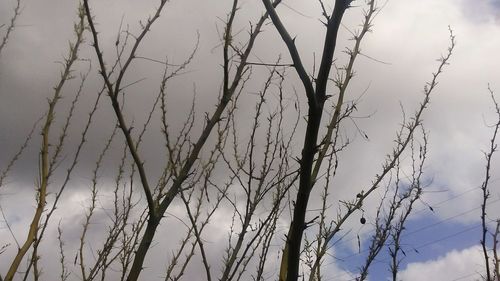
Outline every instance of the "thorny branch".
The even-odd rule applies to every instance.
[[[49,150],[50,142],[49,137],[55,114],[55,109],[58,102],[62,96],[62,89],[65,84],[71,77],[71,73],[73,65],[78,59],[78,53],[80,45],[83,41],[83,32],[85,28],[84,19],[84,14],[81,8],[79,10],[79,20],[75,25],[74,30],[76,38],[74,43],[70,44],[68,57],[66,58],[60,80],[54,89],[54,93],[52,97],[48,102],[48,110],[45,117],[45,121],[42,130],[42,141],[40,154],[39,171],[39,178],[37,184],[37,206],[29,228],[28,235],[22,246],[18,248],[18,252],[13,260],[5,277],[5,281],[12,281],[22,260],[32,245],[36,241],[38,234],[40,221],[46,205],[47,188],[49,184],[50,170],[51,171]]]
[[[496,139],[498,132],[500,128],[500,107],[496,100],[493,90],[488,86],[488,90],[490,94],[491,99],[494,105],[496,116],[497,114],[497,121],[493,127],[494,128],[492,136],[490,140],[490,144],[488,152],[485,153],[486,164],[485,169],[485,177],[483,182],[481,186],[482,193],[481,216],[482,233],[481,240],[481,244],[485,262],[486,276],[486,280],[493,280],[491,271],[490,266],[490,258],[488,253],[487,244],[487,236],[488,230],[486,218],[487,214],[487,201],[490,196],[489,184],[491,176],[491,164],[493,156],[497,149]],[[494,273],[498,273],[498,262],[495,256]]]

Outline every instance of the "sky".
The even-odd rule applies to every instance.
[[[484,153],[488,148],[495,117],[487,86],[500,94],[499,66],[500,61],[500,0],[390,0],[378,4],[383,6],[362,46],[362,55],[356,62],[356,75],[348,93],[348,100],[360,99],[356,118],[345,128],[345,135],[353,140],[344,152],[332,194],[339,200],[349,198],[367,186],[379,171],[386,155],[392,151],[394,136],[402,120],[401,105],[408,115],[417,108],[422,98],[422,89],[438,65],[437,59],[447,51],[450,26],[458,44],[422,119],[429,136],[429,153],[424,175],[427,186],[407,227],[405,256],[400,273],[400,280],[479,280],[484,269],[480,246],[480,224],[481,184],[484,179]],[[46,100],[59,76],[60,62],[72,37],[72,24],[76,17],[77,1],[48,0],[44,1],[22,0],[23,8],[16,27],[0,57],[0,169],[4,169],[32,126],[46,109]],[[196,90],[196,108],[199,113],[212,110],[220,85],[221,21],[230,7],[230,1],[171,0],[139,51],[142,56],[179,64],[192,53],[199,33],[199,46],[195,57],[184,74],[171,83],[173,105],[170,111],[174,130],[180,128]],[[90,140],[73,176],[71,187],[64,196],[53,221],[63,223],[69,260],[73,258],[89,196],[88,185],[96,154],[112,130],[114,117],[107,103],[102,103],[99,109]],[[33,143],[17,163],[0,192],[0,204],[16,236],[21,237],[25,233],[34,208],[33,184],[37,173],[37,146]],[[296,42],[307,69],[312,71],[315,57],[321,52],[323,29],[320,21],[321,13],[317,2],[298,0],[286,0],[277,10]],[[140,28],[139,22],[152,13],[157,1],[91,1],[106,58],[114,59],[114,44],[121,21],[133,33]],[[368,241],[376,200],[367,202],[365,213],[368,223],[363,226],[357,222],[361,214],[355,214],[343,240],[333,246],[325,267],[325,280],[351,280],[364,257],[358,248],[357,235],[363,244]],[[126,82],[142,81],[129,87],[130,97],[125,113],[129,119],[141,124],[160,82],[162,66],[146,60],[137,60]],[[77,69],[83,73],[92,65],[86,89],[70,135],[68,151],[75,147],[88,110],[101,81],[96,69],[97,63],[88,33]],[[285,47],[272,25],[268,23],[257,43],[251,61],[275,62],[280,54],[284,63],[290,61]],[[161,276],[167,256],[164,251],[174,246],[182,231],[169,228],[167,220],[157,237],[173,237],[159,247],[153,248],[148,256],[148,268],[143,277],[152,280]],[[207,232],[214,269],[220,268],[218,258],[227,241],[228,219],[223,210],[216,213]],[[344,49],[352,44],[348,33],[359,26],[364,1],[356,0],[345,16],[336,55],[338,66],[347,60]],[[241,1],[235,30],[240,31],[234,40],[245,38],[249,21],[254,21],[264,10],[260,1]],[[488,220],[494,221],[500,212],[499,161],[495,158],[493,162]],[[142,153],[152,174],[159,172],[155,168],[161,162],[154,147],[162,144],[154,138],[160,133],[153,130]],[[111,151],[101,176],[103,182],[111,182],[117,160],[121,155],[122,147],[118,145]],[[373,266],[369,280],[385,280],[388,276],[387,253],[382,253]],[[245,101],[252,102],[268,69],[253,67],[256,79],[250,80]],[[100,212],[88,239],[97,244],[105,227],[106,213]],[[287,93],[295,91],[305,104],[301,87],[293,70],[288,69]],[[0,1],[0,26],[10,18],[15,1]],[[10,246],[0,257],[0,273],[4,272],[16,247]],[[13,242],[3,218],[0,222],[0,245]],[[49,281],[57,269],[57,264],[45,260],[45,276]],[[195,267],[186,272],[186,280],[204,280]],[[101,195],[102,210],[106,210],[110,190],[104,188]],[[57,243],[56,239],[48,239],[43,249],[50,252]],[[241,121],[253,109],[253,105],[241,107]],[[184,209],[176,204],[169,212],[180,215]],[[68,93],[76,88],[79,82],[75,79],[68,85]],[[301,136],[296,141],[296,155],[300,152]],[[280,234],[289,225],[285,218]],[[73,272],[72,280],[78,280],[78,274]],[[319,203],[316,195],[311,204]],[[367,134],[368,141],[357,130]],[[56,225],[49,229],[54,235]],[[299,135],[304,132],[300,124]],[[62,101],[67,106],[69,98]]]

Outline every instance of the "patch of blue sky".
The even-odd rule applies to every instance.
[[[490,0],[490,3],[492,7],[497,9],[500,10],[500,0]]]
[[[481,236],[481,226],[479,222],[466,225],[455,221],[444,221],[437,218],[437,216],[426,216],[415,220],[408,221],[406,228],[402,236],[401,245],[404,252],[399,254],[402,259],[400,266],[400,271],[404,270],[409,263],[429,261],[435,260],[453,250],[462,250],[479,244]],[[352,247],[353,242],[357,243],[356,233],[350,236],[346,236],[346,240],[335,244],[334,259],[338,266],[344,270],[355,273],[359,272],[359,268],[364,264],[368,251],[370,240],[370,236],[361,238],[361,251],[356,247]],[[391,257],[385,247],[377,257],[370,268],[369,280],[389,280],[391,275],[390,270]],[[348,280],[343,276],[329,276],[335,280]]]

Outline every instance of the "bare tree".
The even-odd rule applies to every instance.
[[[6,280],[12,280],[29,249],[33,250],[23,279],[27,279],[33,268],[33,279],[38,280],[40,275],[38,248],[50,219],[55,210],[77,161],[102,93],[107,91],[117,120],[117,125],[99,156],[93,172],[91,190],[91,203],[85,216],[81,234],[79,252],[75,260],[79,265],[82,280],[94,280],[99,273],[104,281],[106,269],[118,259],[122,265],[122,279],[136,280],[143,268],[143,263],[159,224],[172,201],[179,196],[183,201],[192,226],[186,238],[195,237],[200,252],[204,252],[201,234],[203,227],[209,222],[210,214],[206,217],[201,226],[197,226],[203,201],[210,199],[203,196],[211,185],[212,172],[223,152],[230,126],[234,126],[233,116],[237,97],[242,91],[250,73],[247,61],[257,37],[267,17],[263,14],[251,27],[248,41],[242,45],[233,41],[233,23],[240,3],[235,0],[225,23],[222,38],[223,76],[221,93],[214,112],[206,115],[205,124],[197,141],[192,141],[194,130],[194,105],[177,137],[172,138],[166,114],[166,84],[188,65],[194,56],[197,46],[185,62],[169,71],[170,64],[165,63],[165,71],[159,91],[146,123],[138,136],[134,137],[132,133],[132,125],[127,123],[123,110],[125,103],[124,89],[130,85],[123,86],[124,77],[136,57],[137,50],[168,1],[162,1],[152,17],[148,19],[138,36],[120,30],[116,44],[117,60],[108,68],[100,47],[96,28],[88,1],[84,1],[79,10],[79,22],[75,25],[76,43],[70,44],[70,54],[64,66],[59,84],[55,88],[55,95],[49,102],[49,107],[42,130],[40,176],[37,199],[38,204],[26,241],[19,249],[6,276]],[[97,97],[72,163],[52,205],[46,214],[49,179],[59,166],[69,126],[87,75],[82,76],[80,88],[73,101],[57,143],[51,143],[50,130],[55,118],[56,106],[63,94],[62,87],[72,77],[72,66],[77,61],[79,48],[83,40],[83,33],[86,28],[85,19],[87,20],[104,85]],[[86,237],[97,206],[98,186],[98,176],[103,160],[113,141],[117,128],[122,132],[126,145],[126,150],[119,166],[114,194],[114,212],[112,216],[112,225],[101,249],[94,253],[98,257],[90,267],[85,263],[85,251]],[[280,127],[283,120],[284,104],[280,103],[277,111],[270,116],[269,121],[266,159],[262,167],[262,181],[255,193],[249,191],[249,212],[245,218],[244,229],[249,227],[258,204],[263,201],[265,195],[278,186],[274,206],[280,206],[286,192],[287,178],[295,173],[288,173],[287,149],[291,144],[291,136],[287,142],[280,129],[276,135],[270,133],[273,127]],[[168,159],[162,175],[155,186],[151,185],[141,157],[139,147],[154,112],[160,110],[161,122]],[[137,170],[148,208],[132,226],[128,221],[130,211],[134,206],[131,190],[123,195],[121,208],[119,197],[127,156],[131,155],[133,162],[130,175],[130,188]],[[272,211],[261,225],[257,236],[251,239],[260,241],[255,245],[269,245],[272,235],[270,222],[275,222],[282,207],[271,207]],[[240,234],[237,250],[232,251],[233,261],[227,265],[233,277],[243,262],[245,268],[249,261],[237,261],[237,267],[232,264],[240,250],[255,251],[253,242],[246,247],[241,246],[246,230]],[[202,160],[200,154],[214,127],[218,135],[208,158]],[[232,200],[226,193],[229,182],[223,189],[216,186],[217,204],[211,208],[213,213],[222,199]],[[192,210],[189,204],[196,186],[201,185],[204,192],[200,194],[198,207]],[[3,41],[4,45],[19,13],[19,0],[14,15]],[[3,180],[26,146],[24,144],[3,173]],[[275,157],[278,153],[281,157],[279,173],[272,176]],[[242,162],[233,163],[228,159],[226,163],[239,173],[243,170]],[[67,278],[63,253],[61,257],[62,275]],[[114,250],[121,235],[122,249]],[[208,280],[210,276],[208,263],[204,257]],[[127,54],[127,44],[133,38],[134,42]],[[63,248],[61,228],[59,234],[60,248]],[[261,117],[260,109],[255,116],[256,123]],[[273,70],[269,77],[273,78],[279,71]],[[272,82],[268,80],[263,96]],[[266,254],[262,254],[261,267],[264,263]],[[249,157],[243,158],[255,161],[251,152]],[[260,105],[264,104],[265,99],[262,95]],[[253,167],[249,179],[253,181]],[[241,175],[235,173],[231,181]],[[239,152],[235,146],[235,157]],[[45,214],[44,224],[40,224]],[[254,132],[259,126],[255,123]],[[126,231],[130,226],[132,233]],[[31,139],[31,132],[26,143]],[[280,99],[284,100],[281,92]]]
[[[301,260],[301,248],[304,230],[307,228],[306,215],[309,199],[326,153],[331,147],[332,134],[338,126],[344,108],[349,106],[344,105],[346,90],[352,77],[354,76],[353,67],[356,58],[360,51],[361,41],[366,33],[371,29],[373,18],[376,14],[377,9],[374,1],[367,1],[367,9],[364,14],[364,22],[360,31],[353,36],[355,43],[354,48],[349,50],[350,59],[341,78],[335,81],[339,92],[335,104],[332,119],[328,122],[327,131],[324,137],[318,142],[325,102],[328,100],[327,89],[337,41],[338,31],[342,22],[342,17],[353,1],[349,0],[336,0],[333,10],[330,12],[325,9],[325,5],[320,1],[325,22],[326,29],[319,69],[316,76],[309,74],[302,63],[301,56],[295,44],[295,39],[292,38],[269,0],[262,0],[274,25],[286,46],[293,61],[293,66],[303,85],[308,102],[307,128],[304,135],[304,142],[300,162],[300,177],[298,191],[294,203],[292,220],[286,240],[280,271],[280,280],[294,281],[299,278],[299,264]],[[336,229],[331,232],[323,245],[324,249],[328,247],[328,242],[338,230],[347,217],[362,206],[363,200],[376,189],[388,173],[393,169],[412,138],[415,130],[420,124],[422,113],[429,103],[430,95],[437,84],[437,79],[443,68],[448,62],[455,43],[453,34],[451,34],[451,45],[446,56],[442,57],[438,70],[434,73],[431,81],[426,86],[424,90],[425,95],[420,107],[410,121],[402,126],[402,130],[396,137],[396,147],[383,165],[382,171],[375,179],[372,185],[352,203],[346,203],[347,213],[340,220],[336,221]],[[380,241],[379,246],[383,246],[383,241]],[[379,251],[378,246],[374,253],[375,254]]]
[[[6,28],[6,30],[0,42],[0,56],[7,43],[11,34],[14,30],[15,29],[17,20],[21,13],[21,0],[17,0],[16,3],[15,7],[13,11],[13,15],[10,19],[10,21],[6,27],[5,24],[0,25],[0,28]]]
[[[494,275],[494,280],[498,281],[499,279],[500,281],[500,260],[498,254],[498,242],[500,230],[500,220],[496,220],[496,226],[495,231],[493,234],[493,255]]]
[[[490,231],[488,230],[487,209],[487,203],[490,196],[490,190],[489,185],[491,177],[492,163],[493,156],[497,149],[496,139],[500,126],[500,108],[496,100],[493,90],[488,85],[488,90],[494,107],[497,119],[496,123],[493,126],[493,132],[488,151],[484,153],[485,159],[486,160],[484,181],[481,186],[482,193],[481,216],[482,233],[480,242],[482,247],[484,258],[486,274],[485,279],[488,280],[498,280],[499,277],[498,272],[498,257],[497,252],[498,226],[498,221],[495,231],[491,235],[494,242],[490,244],[493,246],[493,268],[491,268],[490,252],[488,249],[489,244],[488,241],[488,235]]]
[[[266,280],[279,273],[279,280],[322,280],[322,265],[328,251],[347,220],[363,207],[364,200],[385,184],[384,196],[379,204],[365,262],[361,265],[357,280],[365,280],[376,257],[387,246],[390,252],[393,281],[398,277],[401,248],[401,234],[415,203],[422,193],[422,177],[427,148],[427,132],[415,133],[422,127],[422,116],[437,85],[437,80],[449,60],[455,44],[454,36],[450,29],[450,47],[425,87],[422,101],[409,119],[404,118],[394,139],[395,145],[372,182],[350,200],[342,201],[335,215],[330,217],[330,202],[339,200],[330,196],[342,152],[351,142],[342,135],[341,126],[356,110],[357,101],[348,102],[348,88],[353,78],[355,61],[360,54],[362,41],[372,29],[373,21],[379,10],[374,0],[366,1],[361,28],[352,34],[353,46],[346,49],[348,61],[344,67],[334,66],[338,36],[344,13],[350,9],[352,0],[336,0],[332,11],[320,0],[321,12],[326,30],[318,72],[306,70],[294,41],[275,9],[282,0],[262,0],[266,11],[250,23],[245,34],[236,26],[241,7],[240,0],[231,0],[231,8],[222,21],[220,39],[221,71],[220,90],[214,92],[214,109],[198,118],[195,97],[178,131],[174,131],[168,113],[168,86],[188,68],[198,53],[199,35],[191,53],[178,65],[137,55],[170,1],[161,0],[151,16],[141,23],[137,35],[121,25],[115,41],[115,57],[105,55],[103,39],[99,34],[99,18],[94,16],[90,0],[83,0],[78,10],[74,41],[70,46],[59,80],[50,99],[41,130],[39,177],[36,187],[36,207],[26,240],[19,247],[4,278],[10,281],[24,271],[23,280],[42,280],[40,245],[78,162],[96,111],[102,106],[101,97],[107,96],[109,111],[113,112],[112,128],[96,156],[89,184],[89,203],[84,213],[73,270],[69,268],[62,222],[57,229],[61,280],[68,280],[73,275],[82,280],[139,280],[148,254],[163,223],[185,230],[165,267],[163,280],[181,280],[197,259],[206,280]],[[65,84],[73,77],[87,30],[102,85],[95,98],[61,184],[57,185],[51,181],[60,170],[75,109],[80,103],[88,76],[95,72],[91,64],[80,77],[77,90],[62,121],[63,125],[57,136],[52,130]],[[139,60],[163,64],[162,76],[143,123],[138,125],[127,113],[128,87],[138,82],[127,83],[133,65]],[[109,210],[104,211],[108,219],[98,246],[89,242],[99,208],[99,197],[105,190],[99,186],[105,159],[114,147],[120,148],[121,157],[116,163]],[[286,46],[293,63],[282,63],[279,57],[273,62],[249,62],[256,42],[270,18]],[[230,218],[226,248],[216,260],[210,256],[206,240],[206,232],[217,212],[227,212]],[[154,125],[160,129],[163,165],[158,176],[147,169],[143,142]],[[266,78],[260,82],[253,110],[242,118],[237,114],[240,102],[255,68],[267,70]],[[306,129],[301,131],[300,93],[291,98],[287,91],[287,76],[291,66],[301,81],[307,102]],[[314,187],[323,184],[319,216],[308,220],[308,206]],[[38,122],[0,176],[0,185],[24,150],[37,127]],[[403,154],[411,157],[411,175],[405,184],[400,176]],[[283,243],[279,229],[280,220],[290,211],[291,221]],[[20,12],[18,0],[14,15],[0,47],[1,52]],[[295,157],[294,146],[297,137],[304,137],[300,157]],[[483,242],[486,234],[484,214],[487,196],[487,176],[483,209]],[[169,213],[175,203],[184,211],[181,216]],[[303,234],[315,228],[313,240]],[[299,272],[301,263],[306,264],[308,271]],[[176,217],[176,222],[166,221],[164,217]],[[269,263],[272,259],[280,260],[279,266]],[[54,189],[54,197],[49,201],[50,188]],[[327,93],[336,90],[335,98]],[[498,226],[493,238],[497,242]],[[20,268],[24,259],[27,268]],[[394,174],[395,182],[387,180]],[[366,224],[363,216],[359,223]]]
[[[48,191],[49,180],[54,171],[57,166],[57,160],[60,149],[63,143],[62,141],[56,146],[51,156],[49,150],[50,143],[49,137],[56,110],[56,106],[62,95],[62,89],[66,82],[71,78],[72,66],[78,58],[78,51],[83,39],[83,34],[85,27],[83,9],[79,9],[79,20],[75,25],[75,33],[76,41],[70,44],[69,52],[68,56],[65,60],[60,80],[54,89],[54,93],[51,99],[49,99],[48,111],[45,115],[45,119],[41,134],[42,134],[39,169],[39,176],[36,187],[37,193],[37,206],[29,228],[28,234],[24,243],[18,248],[18,252],[12,262],[5,276],[5,280],[9,281],[13,280],[20,264],[26,254],[33,244],[38,239],[41,219],[46,205],[46,198]],[[64,130],[61,139],[64,139]],[[34,274],[37,275],[37,269]]]
[[[233,5],[226,22],[222,41],[223,47],[223,78],[222,93],[214,111],[211,115],[206,117],[204,128],[196,141],[189,141],[189,135],[193,128],[190,116],[185,125],[186,131],[182,132],[180,140],[175,146],[171,146],[168,128],[165,124],[164,131],[166,144],[169,151],[169,165],[167,173],[159,184],[156,194],[150,184],[150,180],[144,167],[143,161],[137,148],[137,141],[132,138],[131,127],[126,121],[120,106],[119,99],[122,89],[123,78],[129,67],[135,58],[137,50],[161,13],[167,1],[162,0],[152,17],[148,18],[139,35],[134,37],[135,41],[128,55],[124,56],[124,62],[114,79],[108,69],[99,43],[98,34],[91,11],[89,1],[85,0],[84,5],[88,23],[93,39],[93,45],[99,62],[100,72],[108,95],[111,100],[118,124],[126,140],[127,145],[138,172],[148,207],[147,216],[147,221],[143,235],[134,256],[133,261],[127,280],[137,280],[143,267],[144,259],[150,247],[157,229],[166,211],[172,202],[178,195],[183,193],[184,185],[192,173],[194,168],[197,164],[200,153],[213,129],[222,119],[226,108],[240,88],[248,70],[247,61],[257,37],[267,17],[267,13],[260,18],[250,32],[248,41],[242,49],[232,43],[232,27],[238,8],[238,0],[233,1]],[[234,55],[238,56],[239,62],[234,63]],[[230,72],[231,67],[236,67],[234,74]],[[174,70],[173,75],[167,76],[164,81],[176,74]],[[221,139],[220,137],[216,146],[220,146]],[[277,0],[272,5],[276,5],[281,1]],[[193,229],[197,235],[197,228],[193,226]],[[196,237],[201,248],[200,238]],[[189,58],[182,68],[189,63]],[[184,151],[184,145],[188,146]],[[190,218],[193,224],[192,214]]]

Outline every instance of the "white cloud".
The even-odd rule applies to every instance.
[[[327,265],[322,268],[322,274],[323,280],[349,281],[357,277],[356,273],[348,271],[343,269],[331,258],[333,261],[326,260],[326,264]]]
[[[454,280],[481,280],[481,274],[485,273],[484,266],[484,259],[481,248],[479,245],[459,251],[454,250],[437,259],[423,262],[410,263],[399,275],[399,280],[410,281],[433,280],[449,281]]]

